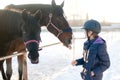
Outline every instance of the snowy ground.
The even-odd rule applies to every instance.
[[[79,74],[82,68],[81,66],[73,66],[70,64],[73,59],[76,59],[81,57],[82,56],[82,52],[83,42],[86,40],[84,39],[76,39],[75,42],[75,48],[74,50],[70,50],[65,47],[61,44],[56,45],[49,47],[42,48],[44,49],[38,53],[40,53],[39,62],[39,64],[34,64],[34,65],[30,63],[29,59],[27,60],[28,64],[28,76],[29,80],[82,80]],[[100,34],[107,42],[108,48],[108,52],[110,56],[111,61],[111,65],[109,69],[104,73],[104,77],[103,80],[120,80],[120,61],[120,50],[119,52],[120,46],[120,38],[119,36],[120,32],[118,31],[114,32],[103,32]],[[45,32],[43,33],[42,31],[41,35],[42,41],[41,45],[51,44],[52,43],[60,41],[50,33]],[[17,63],[16,57],[14,57],[13,60],[13,73],[12,80],[18,80]],[[74,35],[75,37],[80,38],[82,34],[83,33],[77,32],[75,32]],[[1,76],[0,75],[0,80],[2,80]],[[48,36],[50,37],[45,37]],[[73,47],[74,49],[74,46]]]

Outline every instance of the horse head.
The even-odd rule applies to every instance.
[[[70,43],[71,45],[72,34],[72,30],[69,25],[66,19],[65,20],[63,9],[64,3],[63,1],[61,5],[56,5],[55,1],[53,0],[52,0],[52,4],[51,2],[52,5],[37,4],[20,5],[10,5],[6,6],[6,9],[16,9],[21,10],[26,9],[31,12],[33,13],[37,10],[40,9],[41,11],[42,16],[40,18],[41,22],[40,20],[40,25],[43,26],[47,26],[47,29],[57,37],[58,37],[59,40],[67,47],[69,47]]]
[[[39,46],[39,43],[41,39],[40,38],[40,34],[41,30],[40,27],[39,20],[38,16],[40,16],[40,12],[38,10],[34,15],[30,14],[27,14],[26,10],[23,10],[22,15],[22,16],[24,23],[22,26],[23,37],[24,41],[25,44],[27,49],[29,52],[28,56],[31,61],[31,63],[35,64],[39,62],[39,58],[38,60],[39,56],[38,50]]]
[[[64,3],[64,2],[60,5],[56,5],[55,1],[53,0],[52,1],[52,3],[50,12],[48,12],[47,21],[46,26],[47,24],[47,29],[57,37],[58,37],[58,38],[64,45],[65,46],[69,48],[71,43],[72,37],[72,30],[69,25],[63,14],[64,13],[62,7],[63,9]]]

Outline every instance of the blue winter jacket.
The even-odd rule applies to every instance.
[[[85,78],[84,80],[102,80],[102,76],[104,71],[109,68],[110,64],[110,61],[109,56],[106,49],[106,44],[105,40],[101,39],[103,38],[97,37],[95,39],[88,41],[87,40],[84,44],[84,50],[85,50],[89,51],[88,56],[88,57],[87,61],[88,59],[87,63],[84,59],[84,57],[80,59],[75,60],[78,62],[77,65],[83,65],[83,69],[84,67],[87,71],[87,75],[86,73]],[[91,71],[93,71],[95,75],[94,77],[91,77],[90,74]]]

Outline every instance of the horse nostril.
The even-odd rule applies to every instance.
[[[35,59],[37,60],[31,60],[31,63],[34,64],[38,64],[39,63],[39,59]]]

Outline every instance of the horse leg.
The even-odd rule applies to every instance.
[[[26,51],[23,55],[23,80],[28,80],[27,71],[27,66],[26,55]]]
[[[18,56],[18,66],[19,68],[18,68],[18,72],[19,72],[19,80],[22,80],[23,77],[23,80],[27,80],[27,62],[26,62],[26,52],[25,51],[23,55]],[[22,52],[23,53],[23,52]]]
[[[7,80],[7,77],[4,70],[4,66],[2,64],[1,68],[1,72],[3,80]]]
[[[8,80],[10,80],[12,75],[12,58],[8,58],[10,59],[6,59],[6,73]]]
[[[22,80],[23,68],[23,63],[22,65],[23,62],[22,55],[21,55],[17,57],[18,59],[18,70],[19,76],[19,80]]]

